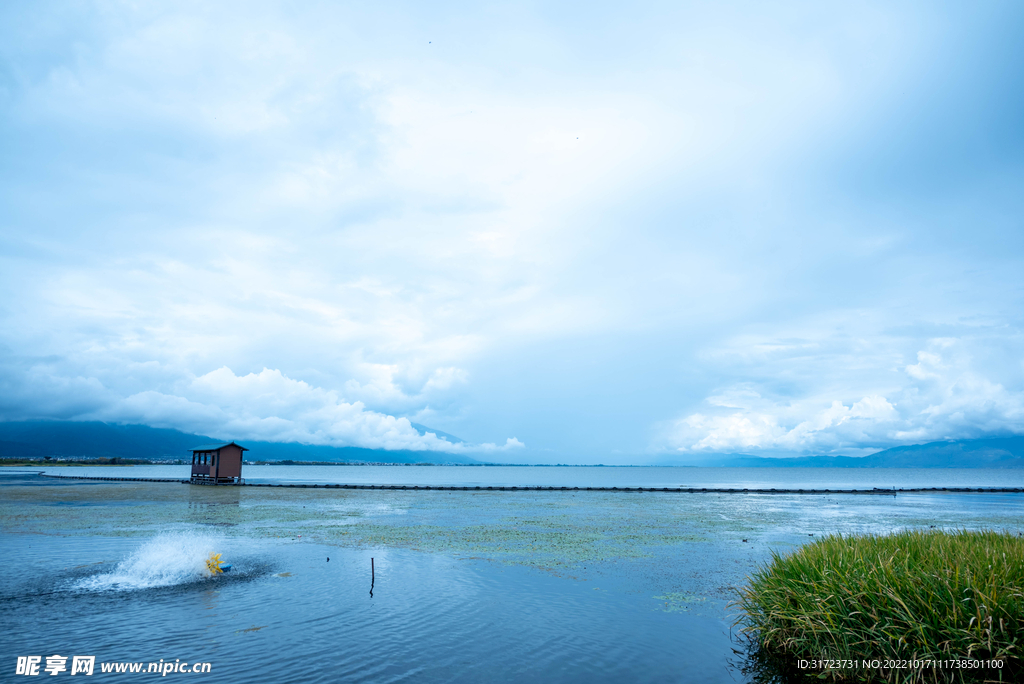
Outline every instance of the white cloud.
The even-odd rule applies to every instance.
[[[487,443],[480,445],[481,451],[488,452],[501,452],[518,450],[526,448],[526,445],[514,437],[512,437],[507,439],[505,444],[499,446],[491,443]]]
[[[468,380],[468,374],[465,370],[453,367],[437,368],[423,387],[423,392],[425,393],[435,389],[440,390],[446,390],[457,384],[465,384]]]
[[[698,413],[693,414],[677,421],[670,439],[679,444],[677,448],[681,451],[690,450],[707,450],[720,451],[732,449],[758,447],[771,443],[784,433],[772,416],[748,412],[721,416],[709,416]]]
[[[393,450],[402,449],[468,453],[504,451],[525,446],[518,440],[510,437],[502,447],[491,444],[453,444],[430,433],[421,436],[408,419],[369,410],[360,401],[348,402],[336,392],[291,379],[275,368],[240,376],[225,366],[180,385],[175,392],[146,390],[119,399],[94,380],[50,380],[51,390],[55,394],[67,392],[76,398],[76,403],[67,405],[58,414],[51,405],[46,416],[72,419],[145,424],[158,427],[169,427],[218,437]]]
[[[661,427],[660,444],[681,451],[731,451],[744,450],[790,452],[859,453],[871,448],[963,437],[1024,433],[1024,392],[1013,392],[979,374],[962,340],[937,337],[915,355],[918,363],[903,366],[903,384],[889,390],[888,397],[873,393],[854,401],[820,394],[787,400],[765,398],[746,383],[725,389],[707,398],[704,403],[719,410],[713,413],[692,413]]]
[[[941,365],[941,357],[935,354],[923,351],[917,353],[918,363],[906,366],[905,371],[908,375],[916,380],[938,380],[941,376],[930,369]]]

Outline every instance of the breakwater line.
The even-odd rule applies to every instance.
[[[738,494],[838,494],[894,496],[898,494],[921,493],[1024,493],[1024,487],[919,487],[852,489],[810,488],[756,488],[682,487],[532,486],[510,485],[417,485],[379,484],[301,483],[242,483],[198,486],[296,488],[407,491],[461,491],[482,492],[486,491],[521,492],[547,491],[644,493],[648,492],[696,494],[707,493]],[[122,482],[152,482],[190,484],[189,479],[99,477],[88,476],[54,475],[40,472],[40,476],[58,479]]]

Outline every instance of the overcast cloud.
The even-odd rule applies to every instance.
[[[52,418],[141,423],[227,437],[399,449],[486,451],[519,462],[636,462],[708,452],[861,454],[901,444],[1024,432],[1024,8],[1008,3],[743,3],[551,4],[31,2],[0,5],[0,419]],[[410,421],[458,435],[473,446],[458,446],[416,431]]]

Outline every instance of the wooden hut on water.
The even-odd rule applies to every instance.
[[[242,482],[241,471],[243,454],[247,449],[233,442],[200,446],[192,448],[192,468],[190,482],[194,484],[237,484]]]

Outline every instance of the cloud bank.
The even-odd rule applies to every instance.
[[[961,340],[933,339],[928,349],[917,352],[917,363],[894,369],[892,383],[886,395],[872,394],[853,400],[835,397],[836,390],[787,400],[777,396],[763,396],[751,382],[730,386],[704,400],[707,409],[673,420],[662,428],[661,445],[682,452],[728,452],[745,451],[795,453],[821,453],[855,455],[877,451],[881,446],[1024,433],[1024,391],[1012,391],[982,375]]]
[[[278,370],[265,369],[239,377],[226,366],[177,385],[175,392],[145,390],[121,398],[95,381],[84,380],[77,383],[50,383],[54,395],[74,395],[74,403],[64,405],[62,413],[49,412],[38,415],[24,414],[23,418],[56,417],[61,419],[143,424],[231,438],[336,446],[358,446],[371,449],[433,451],[453,453],[495,453],[524,448],[524,443],[509,437],[504,445],[452,443],[429,431],[421,435],[407,419],[369,410],[360,401],[346,402],[338,393],[289,378]],[[6,413],[16,415],[16,407],[8,404]]]

